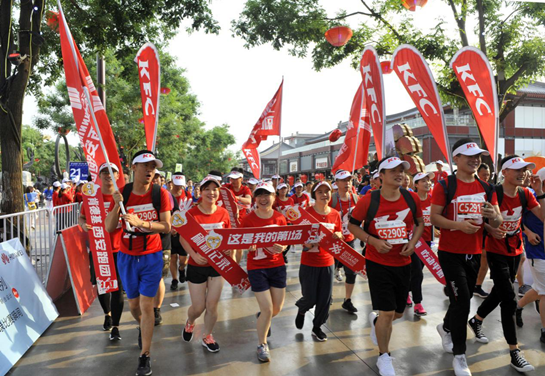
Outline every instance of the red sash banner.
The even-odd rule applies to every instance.
[[[364,98],[365,108],[369,116],[370,122],[372,129],[377,153],[379,161],[384,157],[383,153],[385,149],[385,107],[384,90],[382,72],[378,55],[376,51],[373,47],[369,46],[364,49],[360,63],[360,69],[364,90]]]
[[[415,252],[437,280],[439,282],[444,285],[446,285],[446,280],[438,259],[437,255],[431,249],[424,241],[420,240],[415,247]]]
[[[160,67],[159,54],[155,46],[151,43],[145,43],[138,52],[135,58],[135,62],[138,66],[142,102],[142,106],[147,148],[149,150],[155,152],[159,109],[160,93]]]
[[[498,150],[499,120],[498,99],[495,81],[491,66],[485,54],[478,49],[473,47],[464,47],[455,54],[450,63],[450,67],[453,69],[464,92],[467,101],[472,111],[486,146],[492,157],[495,165],[497,166]]]
[[[450,155],[450,150],[443,108],[432,72],[424,58],[417,49],[410,45],[405,44],[398,47],[394,52],[391,65],[400,80],[418,109],[439,147],[452,169],[452,163]]]
[[[115,266],[113,258],[110,238],[110,234],[105,230],[105,219],[106,217],[103,198],[100,186],[92,182],[88,182],[82,186],[83,200],[83,205],[87,216],[86,222],[93,227],[87,231],[89,242],[89,246],[93,256],[93,261],[97,285],[97,290],[100,295],[118,290],[118,283]]]
[[[225,187],[220,187],[220,193],[223,207],[228,211],[230,218],[231,222],[231,226],[236,228],[240,227],[237,203],[232,191]]]
[[[360,168],[367,164],[367,160],[370,142],[371,133],[368,113],[365,109],[365,102],[363,93],[364,89],[362,82],[358,88],[354,97],[351,108],[350,115],[344,142],[336,157],[332,168],[332,172],[342,169],[352,171]]]
[[[87,163],[94,182],[100,184],[98,177],[99,167],[106,162],[106,157],[100,145],[100,139],[94,126],[91,111],[93,111],[96,119],[98,128],[110,162],[118,166],[119,171],[122,171],[116,144],[110,124],[105,110],[85,64],[73,39],[66,21],[59,0],[59,28],[64,69],[68,94],[79,138],[85,153]],[[124,174],[119,174],[117,186],[124,186]],[[90,95],[90,105],[85,92],[85,88]]]
[[[172,226],[184,240],[188,242],[194,250],[207,259],[209,263],[228,283],[237,288],[242,295],[250,286],[250,282],[246,273],[233,259],[224,255],[218,248],[221,244],[221,239],[216,236],[212,236],[205,230],[200,225],[191,214],[178,211],[172,214]]]

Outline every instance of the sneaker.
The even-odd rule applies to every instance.
[[[479,320],[474,317],[468,321],[468,326],[472,329],[475,335],[477,341],[481,343],[488,343],[489,341],[487,337],[484,334],[482,330],[482,321]]]
[[[519,297],[523,297],[526,293],[527,292],[532,289],[530,285],[524,284],[523,285],[519,287],[518,292]]]
[[[545,343],[545,331],[543,328],[541,331],[540,341],[543,343]]]
[[[270,337],[272,333],[272,332],[271,328],[272,324],[271,325],[269,328],[267,335],[267,337]],[[258,312],[256,315],[256,319],[260,317],[261,312]]]
[[[191,325],[189,324],[188,319],[182,333],[183,340],[186,342],[190,342],[192,340],[194,328],[195,328],[195,324]]]
[[[470,370],[469,369],[466,358],[465,354],[460,354],[462,355],[455,355],[453,361],[453,366],[454,372],[456,376],[470,376],[472,375]]]
[[[103,330],[106,331],[110,331],[112,328],[113,321],[111,316],[109,315],[105,315],[105,318],[103,326]]]
[[[523,353],[522,353],[519,348],[514,350],[510,351],[511,359],[511,366],[517,370],[519,372],[527,372],[534,371],[535,369],[524,357]]]
[[[138,346],[141,350],[142,348],[142,340],[141,331],[140,327],[136,328],[138,329]]]
[[[180,269],[178,270],[179,272],[179,281],[180,283],[184,283],[186,282],[185,269],[184,267],[184,269]]]
[[[150,357],[148,355],[144,354],[139,357],[138,367],[136,372],[136,376],[145,376],[150,375],[152,374]]]
[[[202,346],[204,347],[210,352],[214,353],[219,352],[220,348],[218,343],[213,338],[212,334],[209,334],[209,335],[203,338],[202,341]]]
[[[379,374],[382,376],[395,376],[395,371],[393,367],[392,361],[393,359],[388,353],[384,353],[378,357],[377,364],[377,366],[379,370]]]
[[[412,307],[413,305],[413,303],[411,299],[410,295],[408,295],[407,298],[406,306],[408,307]]]
[[[517,308],[515,313],[515,317],[516,325],[521,328],[522,328],[524,323],[523,324],[522,314],[523,308]]]
[[[171,283],[170,289],[173,290],[177,290],[178,288],[178,282],[179,284],[178,280],[174,279],[173,279]]]
[[[322,331],[320,327],[314,327],[312,330],[312,336],[316,338],[316,340],[320,341],[321,342],[327,341],[327,335]]]
[[[154,325],[157,326],[161,324],[163,320],[161,314],[160,308],[154,308],[155,320],[155,321]]]
[[[427,313],[425,309],[424,308],[421,303],[416,303],[414,307],[414,315],[419,317],[427,315]]]
[[[442,322],[438,324],[436,328],[438,332],[442,339],[442,345],[445,352],[449,353],[453,353],[453,345],[451,333],[444,330]]]
[[[259,361],[264,362],[269,362],[270,360],[270,354],[269,349],[267,344],[261,344],[261,345],[257,347],[257,357]]]
[[[488,297],[489,293],[485,292],[480,285],[476,285],[473,294],[475,296],[477,296],[484,299],[487,297]]]
[[[354,313],[358,312],[357,308],[354,306],[350,298],[349,299],[345,299],[341,307],[350,313]]]
[[[302,329],[304,325],[305,315],[304,313],[298,312],[296,317],[295,322],[296,328],[301,330]]]
[[[342,276],[341,271],[340,269],[336,269],[335,274],[335,278],[338,282],[342,282],[343,281],[343,277]]]
[[[368,317],[371,327],[370,337],[374,345],[378,346],[378,343],[376,335],[375,323],[378,316],[375,312],[371,312]]]
[[[110,333],[109,339],[112,341],[115,340],[121,340],[121,338],[118,327],[113,327]]]

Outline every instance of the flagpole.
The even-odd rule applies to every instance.
[[[277,175],[280,175],[280,159],[281,153],[282,139],[281,135],[282,119],[283,99],[283,88],[284,76],[282,76],[282,84],[281,82],[282,89],[281,102],[280,111],[280,115],[279,134],[279,143],[278,150],[277,169]],[[289,167],[288,170],[289,172]]]

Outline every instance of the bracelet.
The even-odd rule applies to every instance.
[[[545,198],[545,193],[543,194],[542,194],[538,196],[536,196],[536,199],[539,200]]]
[[[149,223],[149,229],[151,232],[152,228],[152,222],[151,221],[147,222]]]

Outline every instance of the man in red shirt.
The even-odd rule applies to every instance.
[[[362,197],[353,211],[348,228],[353,235],[367,244],[366,257],[366,268],[373,309],[379,312],[378,316],[374,311],[369,314],[369,320],[371,324],[371,339],[379,349],[379,356],[377,366],[381,375],[396,375],[389,352],[389,344],[394,320],[401,318],[405,309],[410,280],[411,256],[414,252],[416,243],[420,240],[424,230],[423,215],[418,195],[401,188],[405,173],[410,167],[409,163],[396,157],[388,157],[381,160],[377,166],[383,188]],[[364,229],[360,226],[365,221]],[[372,205],[375,210],[370,210]]]
[[[481,155],[489,155],[488,151],[480,149],[471,139],[465,138],[456,142],[453,147],[453,159],[458,168],[457,172],[435,185],[432,196],[432,204],[430,214],[431,224],[441,229],[438,256],[447,284],[447,291],[450,301],[450,305],[442,323],[436,327],[441,337],[444,351],[454,354],[453,367],[456,375],[471,375],[466,358],[467,323],[470,307],[470,302],[476,282],[479,267],[483,241],[484,219],[488,219],[490,226],[497,228],[501,225],[502,219],[497,203],[496,195],[488,184],[475,179],[475,174],[481,162]]]
[[[231,181],[223,186],[232,191],[234,196],[241,204],[246,205],[252,205],[252,194],[250,190],[247,186],[242,185],[243,174],[241,169],[234,167],[228,176]],[[237,249],[233,254],[235,262],[240,263],[242,257],[243,249]],[[242,208],[238,208],[239,221],[245,217],[246,213],[246,209]]]
[[[439,160],[435,162],[437,170],[437,172],[435,172],[435,176],[433,180],[435,185],[436,183],[437,185],[438,181],[447,179],[448,175],[449,174],[445,171],[443,171],[444,163],[443,161]]]
[[[59,201],[58,195],[61,188],[61,183],[57,181],[56,180],[53,184],[53,187],[54,191],[52,197],[53,206],[55,207],[59,205],[58,199]]]
[[[520,372],[534,371],[534,367],[528,363],[518,347],[515,322],[515,313],[517,305],[516,295],[513,285],[523,251],[521,225],[522,215],[526,208],[539,217],[541,212],[541,208],[537,200],[528,188],[520,187],[523,183],[526,172],[535,168],[535,164],[525,161],[517,155],[504,157],[500,162],[505,182],[496,188],[503,222],[499,228],[493,228],[485,223],[487,233],[485,245],[491,274],[494,284],[490,293],[482,303],[477,311],[476,315],[469,321],[469,325],[479,342],[488,344],[488,339],[482,331],[483,320],[501,303],[501,320],[504,336],[509,346],[511,358],[511,366]],[[535,176],[532,180],[532,186],[538,197],[542,195],[542,187],[540,178]]]
[[[163,164],[151,151],[141,150],[134,155],[132,161],[132,169],[134,173],[134,180],[128,200],[124,204],[127,214],[120,216],[120,204],[123,200],[122,192],[116,191],[113,195],[115,205],[108,214],[106,220],[106,231],[115,232],[120,217],[134,228],[132,232],[123,232],[120,251],[118,255],[118,268],[129,303],[131,314],[140,325],[139,330],[139,345],[141,349],[141,353],[136,375],[151,375],[150,350],[155,320],[154,309],[154,298],[157,292],[162,277],[163,261],[162,246],[160,233],[168,233],[170,229],[171,204],[169,192],[165,188],[160,188],[161,207],[158,213],[153,206],[152,194],[153,188],[152,181],[156,168],[161,168]],[[121,191],[131,187],[128,183]]]

